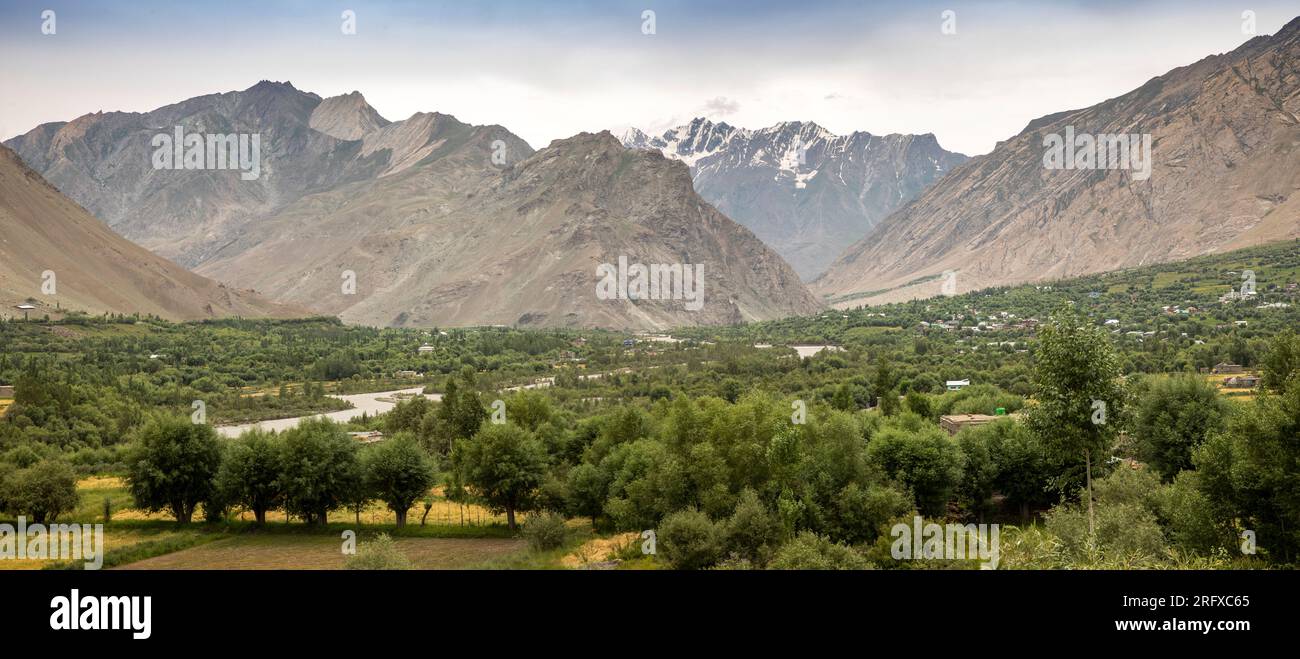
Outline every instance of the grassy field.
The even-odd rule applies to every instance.
[[[132,555],[146,555],[161,550],[188,547],[211,540],[208,535],[197,529],[176,529],[173,524],[170,528],[148,527],[106,527],[104,533],[104,548],[105,553],[104,566],[110,566],[117,560],[129,559]],[[63,561],[53,560],[0,560],[0,570],[34,570],[54,568],[65,565]],[[84,565],[84,561],[72,561],[70,567],[79,567]]]
[[[109,499],[113,511],[112,521],[171,521],[171,516],[164,512],[148,512],[132,508],[132,500],[126,485],[121,478],[112,476],[99,476],[83,479],[77,483],[82,500],[75,512],[62,521],[90,523],[103,522],[104,501]],[[459,525],[479,526],[502,525],[506,523],[505,514],[495,514],[478,505],[461,505],[443,498],[439,487],[432,492],[432,506],[425,522],[430,525]],[[393,525],[396,520],[395,514],[380,502],[373,502],[358,515],[362,525]],[[329,513],[329,524],[357,524],[358,514],[352,511],[338,510]],[[417,526],[424,515],[424,502],[418,502],[408,512],[408,522]],[[232,513],[232,521],[253,522],[252,514],[243,510]],[[267,522],[285,522],[285,514],[279,510],[268,512]],[[202,519],[201,509],[194,514],[196,519]],[[291,524],[301,524],[300,520],[291,520]]]
[[[196,512],[194,522],[182,528],[166,512],[148,512],[134,508],[132,498],[123,479],[113,476],[94,476],[77,482],[81,500],[75,510],[58,518],[58,523],[103,524],[106,501],[112,513],[104,531],[105,567],[124,566],[160,569],[334,569],[342,567],[341,532],[355,529],[363,540],[380,532],[392,533],[415,566],[427,569],[475,567],[526,550],[524,543],[506,528],[504,515],[496,515],[478,505],[462,506],[442,498],[437,490],[425,525],[419,524],[424,512],[422,501],[408,512],[408,526],[400,531],[395,529],[395,515],[381,503],[372,504],[360,513],[360,526],[354,511],[331,512],[328,527],[307,526],[297,519],[287,520],[279,510],[268,514],[268,525],[257,529],[249,512],[235,512],[224,522],[212,524],[203,521],[202,511]],[[81,567],[54,560],[0,560],[0,569],[45,569],[59,567]]]
[[[253,570],[318,569],[323,570],[343,569],[344,565],[341,535],[320,535],[260,533],[247,533],[127,564],[118,569],[170,570],[175,569]],[[523,540],[511,538],[403,538],[396,539],[397,545],[417,569],[465,569],[479,567],[491,560],[527,550]]]
[[[1242,375],[1253,375],[1258,376],[1258,373],[1250,372],[1239,374],[1210,374],[1206,376],[1207,380],[1216,387],[1220,395],[1239,401],[1253,400],[1256,393],[1256,389],[1236,388],[1228,388],[1224,386],[1224,380]]]

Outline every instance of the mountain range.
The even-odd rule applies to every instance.
[[[695,195],[688,168],[656,154],[626,150],[609,133],[577,135],[538,152],[501,126],[473,126],[441,113],[418,113],[402,121],[387,122],[357,93],[325,99],[287,84],[263,81],[244,91],[203,96],[146,113],[96,113],[65,123],[45,124],[9,142],[27,162],[125,236],[216,279],[259,290],[274,299],[366,324],[440,326],[493,324],[636,328],[743,322],[816,311],[821,307],[785,262],[748,231]],[[156,169],[154,138],[175,130],[182,134],[258,134],[262,153],[260,175],[250,181],[224,169]],[[619,263],[699,267],[704,296],[697,310],[683,300],[657,296],[602,298],[597,290],[599,268]]]
[[[476,126],[433,111],[389,122],[357,92],[326,98],[269,80],[240,91],[201,96],[144,113],[100,112],[41,126],[6,142],[32,171],[9,154],[5,172],[5,296],[24,300],[50,262],[73,274],[68,300],[101,310],[140,310],[181,318],[316,311],[357,323],[402,326],[510,325],[635,328],[734,323],[815,312],[826,304],[844,307],[1080,275],[1225,251],[1300,235],[1300,18],[1277,32],[1154,78],[1134,91],[1086,108],[1042,116],[986,154],[972,158],[943,150],[932,135],[835,135],[813,123],[792,121],[753,131],[701,118],[653,137],[641,132],[579,134],[536,150],[501,125]],[[188,158],[193,135],[253,137],[256,168],[237,172]],[[642,267],[678,282],[677,291],[627,285]],[[34,217],[68,218],[67,235],[54,238]],[[152,257],[94,222],[93,213],[118,233],[166,258]],[[703,298],[683,297],[680,284],[699,276]],[[97,268],[108,268],[102,290],[88,287]],[[204,277],[185,273],[169,257]]]
[[[841,307],[938,295],[946,279],[958,293],[990,286],[1047,280],[1186,258],[1300,236],[1300,21],[1297,17],[1275,35],[1255,37],[1229,53],[1211,56],[1156,77],[1133,91],[1086,108],[1040,117],[990,152],[957,167],[850,247],[812,286],[815,293]],[[1109,168],[1048,168],[1055,160],[1047,152],[1066,135],[1098,137],[1109,135],[1150,136],[1151,170]]]
[[[657,150],[690,166],[696,191],[725,214],[750,229],[791,264],[802,278],[809,281],[822,273],[847,245],[859,240],[884,217],[915,197],[955,166],[967,160],[965,155],[944,150],[932,134],[879,136],[859,131],[840,137],[811,122],[786,122],[754,131],[698,118],[653,138],[635,127],[623,133],[620,140],[629,148]]]

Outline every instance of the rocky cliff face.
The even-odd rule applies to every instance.
[[[373,185],[309,197],[284,210],[218,254],[202,271],[276,292],[276,299],[308,303],[352,322],[385,325],[451,326],[472,324],[636,328],[728,323],[813,312],[820,307],[781,258],[694,193],[687,168],[656,153],[630,151],[608,134],[583,134],[558,142],[520,161],[498,165],[492,161],[494,136],[490,130],[468,128],[456,151],[384,179]],[[681,283],[637,291],[635,284],[618,286],[620,277],[636,282],[635,265],[681,267]],[[349,272],[355,275],[355,294],[340,285]]]
[[[417,115],[409,122],[388,123],[356,93],[329,99],[295,89],[291,84],[262,81],[246,90],[198,97],[146,113],[95,113],[68,122],[46,124],[6,142],[24,161],[67,195],[125,237],[190,268],[198,266],[247,227],[308,195],[389,174],[414,164],[436,146],[436,128],[426,115]],[[173,160],[176,168],[155,168],[159,134],[173,139],[179,125],[183,142],[190,135],[258,135],[257,177],[249,180],[237,168],[211,169],[205,156],[202,168],[183,168],[183,158]],[[362,137],[400,135],[400,140]]]
[[[759,130],[746,130],[700,118],[653,138],[634,128],[623,135],[622,142],[631,148],[654,149],[690,165],[696,190],[722,212],[748,228],[785,258],[805,280],[819,275],[847,245],[859,240],[881,219],[910,200],[967,157],[941,149],[933,134],[876,136],[862,131],[839,137],[811,122],[786,122]]]
[[[1300,18],[1272,37],[1256,37],[1230,53],[1213,56],[1155,78],[1128,94],[1082,109],[1041,117],[988,154],[962,164],[851,247],[812,285],[815,291],[841,306],[939,295],[943,272],[955,272],[958,292],[990,286],[1058,278],[1177,259],[1300,236]],[[1084,135],[1150,135],[1152,164],[1149,174],[1133,169],[1089,168],[1081,155],[1074,168],[1048,168],[1045,156],[1055,137]]]
[[[348,94],[324,99],[312,112],[309,118],[308,125],[313,129],[342,140],[356,140],[373,131],[391,124],[370,106],[359,92],[355,91]]]

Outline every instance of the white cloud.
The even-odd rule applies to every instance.
[[[897,10],[887,15],[795,12],[776,21],[741,24],[718,17],[698,21],[661,10],[655,37],[644,37],[637,29],[564,22],[535,25],[506,18],[468,30],[445,22],[402,22],[364,14],[357,37],[338,38],[335,21],[321,22],[320,33],[289,30],[281,23],[248,26],[239,37],[257,46],[234,47],[228,39],[194,39],[185,31],[144,43],[137,34],[113,34],[114,44],[66,39],[52,48],[0,43],[0,59],[10,63],[0,104],[0,122],[11,134],[97,110],[147,110],[196,95],[248,87],[261,79],[290,80],[299,88],[326,96],[359,89],[384,117],[397,120],[419,111],[441,111],[476,124],[502,124],[537,147],[578,132],[629,124],[654,132],[704,113],[740,126],[759,127],[789,120],[814,120],[834,132],[935,133],[943,147],[972,154],[985,152],[1043,114],[1090,105],[1133,89],[1152,77],[1245,42],[1237,11],[1159,3],[1138,7],[1112,3],[1097,11],[1070,5],[1029,9],[1017,4],[985,3],[960,10],[957,35],[940,35],[937,10]],[[1275,31],[1291,14],[1260,6],[1259,32]]]

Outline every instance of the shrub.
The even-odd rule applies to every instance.
[[[769,565],[770,569],[789,570],[863,570],[872,568],[870,562],[851,547],[834,543],[827,538],[808,532],[804,532],[780,548]]]
[[[349,556],[345,559],[345,568],[353,570],[405,570],[412,569],[412,565],[409,560],[398,548],[394,540],[387,533],[380,533],[374,540],[360,544],[356,554]]]
[[[543,515],[535,515],[529,518],[523,528],[523,535],[530,547],[536,551],[544,551],[558,548],[564,545],[570,535],[565,518],[561,515],[552,513]]]
[[[657,536],[657,544],[664,557],[673,568],[685,570],[709,568],[721,558],[721,545],[717,526],[704,514],[693,509],[675,512],[666,516],[660,526]]]
[[[1185,471],[1178,474],[1172,483],[1161,488],[1156,496],[1158,516],[1165,525],[1172,543],[1185,550],[1198,553],[1208,554],[1219,548],[1233,548],[1236,535],[1230,522],[1216,518],[1213,508],[1201,488],[1199,473],[1192,471]]]

